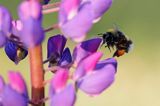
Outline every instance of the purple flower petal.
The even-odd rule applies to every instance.
[[[76,67],[78,63],[83,59],[89,55],[97,51],[98,48],[102,40],[101,38],[92,38],[92,39],[85,41],[76,46],[74,50],[73,55],[74,64]]]
[[[5,83],[2,77],[0,75],[0,93],[2,91],[5,85]]]
[[[72,58],[69,48],[66,48],[63,52],[63,53],[60,60],[59,59],[58,65],[62,67],[69,67],[67,68],[71,67],[67,65],[70,65],[72,62]]]
[[[61,3],[59,13],[59,24],[60,26],[65,23],[69,20],[71,19],[77,14],[79,6],[81,1],[79,0],[61,0]]]
[[[10,34],[11,29],[12,25],[11,23],[12,19],[12,18],[8,10],[4,7],[0,5],[0,33],[2,31],[5,35],[3,36],[9,36]]]
[[[9,80],[9,84],[12,88],[12,89],[16,90],[19,94],[25,95],[23,96],[28,97],[28,93],[27,88],[25,82],[23,78],[19,72],[16,72],[10,71],[8,75]]]
[[[51,99],[50,106],[74,106],[75,100],[76,102],[76,97],[75,90],[73,86],[74,85],[69,85],[66,87],[61,91],[57,93],[53,94],[52,93]]]
[[[69,76],[69,71],[65,69],[61,69],[57,71],[54,77],[51,82],[50,87],[50,92],[58,92],[62,90],[65,86],[68,80]]]
[[[100,69],[106,66],[106,65],[111,64],[116,68],[114,69],[117,69],[117,60],[114,58],[109,58],[98,62],[98,64],[96,66],[96,70],[102,70]],[[118,70],[116,70],[116,71],[117,71]]]
[[[19,11],[17,12],[19,12],[19,16],[22,21],[28,20],[31,16],[34,20],[35,19],[40,20],[41,22],[42,18],[42,7],[40,3],[36,1],[32,0],[34,1],[25,1],[21,3],[19,7]]]
[[[61,29],[65,36],[70,38],[74,40],[75,41],[79,42],[83,40],[85,37],[85,36],[92,26],[92,22],[93,18],[92,16],[91,7],[90,3],[86,2],[88,3],[85,3],[79,7],[79,11],[76,16],[75,16],[70,20],[69,20],[66,22],[62,24],[60,24]]]
[[[28,19],[27,21],[23,22],[23,28],[21,32],[21,36],[20,37],[25,45],[28,47],[34,47],[35,45],[39,45],[41,42],[42,44],[42,42],[44,38],[44,33],[42,28],[41,25],[40,21],[35,20],[32,18]]]
[[[40,0],[41,3],[44,4],[44,5],[49,3],[51,1],[49,0]]]
[[[2,77],[0,75],[0,106],[28,106],[28,95],[26,90],[26,86],[24,81],[22,77],[19,73],[15,72],[9,72],[9,78],[10,82],[7,86],[4,82]]]
[[[0,105],[3,106],[28,106],[28,98],[25,97],[17,92],[8,85],[6,85],[3,90],[3,91],[0,92]]]
[[[92,6],[94,17],[94,21],[99,19],[111,6],[112,4],[112,0],[87,0],[90,1]]]
[[[47,58],[51,58],[49,57],[53,55],[57,56],[61,56],[67,40],[63,35],[58,34],[58,35],[53,36],[48,39],[48,45],[47,50],[48,50],[47,54]]]
[[[92,72],[100,58],[102,57],[102,53],[101,52],[98,52],[94,53],[90,55],[83,60],[79,63],[77,68],[73,76],[73,78],[75,81],[84,76],[84,75]]]
[[[21,31],[23,26],[21,21],[19,20],[16,20],[12,21],[12,34],[17,37],[20,37],[20,31]]]
[[[67,39],[62,35],[58,34],[58,35],[53,36],[48,39],[47,52],[47,57],[49,61],[49,67],[51,67],[53,65],[57,64],[57,63],[61,57],[62,53],[66,43]]]
[[[101,93],[106,89],[113,83],[116,71],[116,67],[115,66],[116,62],[114,65],[111,61],[111,64],[109,59],[109,63],[106,59],[105,61],[106,63],[104,66],[104,60],[103,62],[98,64],[98,68],[96,67],[94,71],[91,73],[90,73],[82,78],[82,79],[79,80],[78,83],[77,82],[79,88],[86,93],[90,95],[97,95]]]
[[[19,10],[19,16],[21,21],[23,25],[21,32],[21,36],[20,37],[25,45],[28,47],[33,47],[40,44],[40,42],[41,44],[44,38],[44,32],[42,26],[42,8],[39,2],[35,1],[25,1],[20,5]]]
[[[4,7],[0,5],[0,47],[4,46],[4,45],[6,42],[7,38],[5,37],[9,37],[11,32],[11,27],[12,27],[11,25],[11,21],[12,19],[10,14],[8,10]]]
[[[7,40],[6,36],[4,36],[4,33],[0,31],[0,48],[4,46]]]
[[[69,71],[64,69],[60,69],[62,70],[58,70],[56,74],[50,84],[49,95],[51,100],[50,105],[53,106],[73,106],[76,97],[75,96],[75,91],[73,86],[72,85],[68,85],[66,88],[66,85],[68,78]]]
[[[5,52],[9,58],[11,60],[16,64],[17,64],[22,60],[28,55],[28,51],[20,46],[14,42],[10,41],[6,41],[8,42],[5,44]]]
[[[94,22],[98,21],[103,14],[109,9],[112,3],[112,0],[81,0],[83,1],[77,0],[62,0],[60,7],[59,16],[59,25],[62,31],[66,37],[70,38],[75,41],[80,42],[84,39],[87,33],[88,33],[92,26]]]

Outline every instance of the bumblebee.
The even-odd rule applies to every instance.
[[[103,40],[102,45],[106,44],[105,48],[106,47],[108,47],[108,48],[111,52],[111,47],[112,49],[116,48],[116,50],[113,55],[113,57],[117,56],[118,57],[124,55],[124,54],[129,52],[132,47],[133,43],[132,44],[132,40],[128,39],[125,35],[124,33],[119,30],[115,28],[111,29],[110,28],[107,32],[99,34],[97,35],[103,35],[101,36]]]

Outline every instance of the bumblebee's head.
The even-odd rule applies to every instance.
[[[127,53],[133,49],[133,42],[130,40],[128,40],[126,44],[126,53]]]

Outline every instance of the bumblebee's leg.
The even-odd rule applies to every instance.
[[[111,46],[114,51],[114,45],[111,45]]]
[[[103,33],[99,33],[98,35],[103,35]]]
[[[105,44],[105,40],[103,39],[102,43],[100,47],[101,47]],[[105,47],[106,47],[106,46],[105,45]]]
[[[110,49],[111,46],[108,42],[107,43],[106,48],[107,46],[110,52],[111,52],[111,47]]]
[[[118,53],[117,55],[118,51],[116,50],[113,55],[112,57],[116,57],[115,56],[119,57]]]
[[[109,45],[106,45],[105,48],[108,47],[108,48],[111,53],[111,49]]]

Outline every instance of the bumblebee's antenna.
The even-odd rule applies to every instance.
[[[121,30],[120,29],[119,26],[115,23],[113,23],[113,28],[117,31]]]

